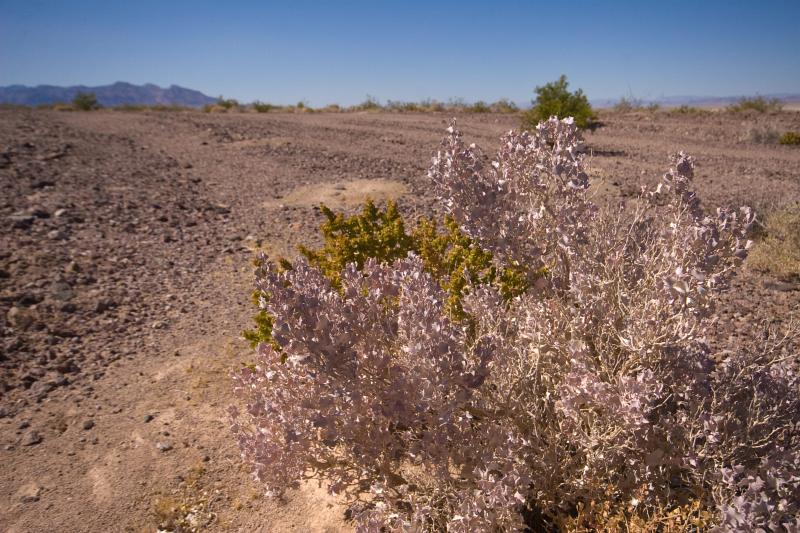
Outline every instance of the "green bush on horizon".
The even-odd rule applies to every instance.
[[[782,110],[783,106],[780,100],[776,98],[769,98],[769,99],[759,95],[755,97],[745,98],[740,99],[737,103],[729,105],[726,110],[734,113],[738,113],[751,111],[760,113],[777,112]]]
[[[581,89],[574,92],[568,90],[569,82],[564,74],[557,80],[535,88],[536,98],[533,102],[533,107],[523,114],[521,128],[527,130],[533,130],[540,122],[548,120],[552,115],[562,119],[568,117],[573,117],[578,128],[585,129],[591,127],[596,118],[588,99]]]
[[[76,110],[89,111],[97,109],[101,107],[94,93],[86,92],[78,92],[73,99],[72,104]]]

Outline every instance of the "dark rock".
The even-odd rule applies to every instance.
[[[92,419],[87,419],[89,420],[84,421],[81,427],[85,430],[90,430],[94,427],[95,423]]]
[[[43,189],[43,188],[55,186],[55,182],[51,180],[38,180],[33,183],[32,183],[31,187],[34,189]]]
[[[101,299],[96,302],[94,310],[97,313],[102,313],[109,309],[116,307],[117,303],[115,301],[108,299]]]
[[[47,210],[40,206],[33,206],[28,210],[28,214],[37,218],[43,219],[50,218],[50,214]]]
[[[16,298],[16,302],[22,305],[27,306],[31,306],[40,303],[43,299],[41,295],[31,291],[26,291],[21,294]]]
[[[59,308],[60,311],[66,313],[73,313],[77,310],[77,306],[73,303],[68,302],[61,305]]]
[[[12,229],[27,229],[31,227],[34,222],[36,218],[33,216],[26,214],[14,214],[7,217],[7,219]]]
[[[51,297],[56,300],[61,301],[66,301],[71,300],[75,296],[71,286],[64,282],[55,282],[51,287]]]
[[[231,207],[225,204],[217,203],[209,205],[208,210],[218,214],[222,214],[223,215],[231,213]]]

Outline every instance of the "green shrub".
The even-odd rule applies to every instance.
[[[326,206],[320,206],[326,220],[320,228],[325,243],[318,250],[300,246],[299,251],[311,265],[317,267],[336,289],[341,286],[341,273],[347,264],[355,263],[360,271],[369,258],[388,263],[407,256],[409,252],[415,252],[421,259],[426,271],[430,272],[448,294],[447,310],[452,319],[461,320],[467,318],[461,305],[468,283],[495,285],[506,301],[522,293],[528,288],[528,280],[548,275],[545,271],[530,273],[521,265],[510,265],[500,269],[494,264],[492,253],[481,248],[459,228],[458,224],[449,216],[444,219],[441,230],[433,219],[421,218],[410,234],[395,202],[389,201],[382,211],[370,200],[366,200],[360,213],[352,216],[334,212]],[[254,347],[263,342],[272,342],[272,317],[263,309],[254,316],[255,328],[243,332],[243,336]],[[260,298],[269,296],[257,291],[253,295],[253,303],[258,306]],[[281,268],[288,270],[293,267],[290,262],[281,259]]]
[[[226,99],[221,96],[217,100],[216,105],[226,110],[228,110],[239,106],[239,102],[234,99]]]
[[[83,111],[89,111],[101,108],[94,93],[78,92],[74,98],[72,102],[73,108]]]
[[[788,131],[782,135],[779,139],[779,143],[783,145],[800,145],[800,133],[792,131]]]
[[[372,201],[366,201],[360,214],[349,217],[342,213],[335,213],[323,204],[320,209],[327,220],[320,228],[324,241],[323,247],[316,251],[303,246],[299,247],[300,253],[306,257],[309,263],[319,268],[325,277],[329,279],[335,287],[339,287],[339,275],[347,263],[356,263],[360,270],[368,258],[375,258],[388,263],[406,256],[413,248],[413,239],[405,232],[405,224],[394,202],[389,202],[385,210],[379,210]]]
[[[742,98],[735,104],[728,106],[728,111],[736,113],[743,112],[752,111],[760,113],[775,112],[782,110],[782,104],[780,100],[775,98],[769,99],[759,96],[750,98]]]
[[[254,101],[252,106],[255,111],[259,113],[267,113],[278,108],[276,106],[268,103],[264,103],[259,101]]]
[[[563,75],[558,80],[535,88],[536,98],[531,109],[523,114],[522,121],[522,129],[532,130],[538,123],[546,120],[553,116],[560,118],[573,117],[577,126],[583,129],[591,126],[596,117],[587,98],[580,88],[575,93],[568,90],[567,76]]]
[[[491,111],[489,105],[482,101],[477,101],[470,105],[465,108],[465,112],[476,113],[487,113]]]

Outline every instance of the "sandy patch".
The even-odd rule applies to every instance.
[[[266,207],[292,206],[305,207],[316,206],[323,204],[333,209],[337,209],[356,206],[361,204],[368,198],[377,201],[382,201],[399,198],[408,192],[407,186],[403,183],[396,181],[380,179],[362,179],[332,183],[326,183],[302,186],[297,188],[282,198],[268,201]]]

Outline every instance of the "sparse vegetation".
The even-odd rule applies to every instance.
[[[580,89],[574,92],[568,90],[568,82],[566,76],[562,75],[558,80],[535,88],[536,98],[533,102],[533,107],[522,115],[522,129],[533,130],[540,122],[545,121],[553,116],[560,118],[573,117],[577,126],[582,129],[590,127],[596,118],[588,99]]]
[[[353,111],[378,111],[382,109],[380,102],[374,97],[370,95],[367,95],[364,101],[357,105],[350,108]]]
[[[749,142],[757,144],[775,144],[778,142],[780,135],[778,131],[773,127],[766,125],[758,126],[752,125],[746,128],[745,128],[740,139],[746,142]]]
[[[673,108],[668,111],[672,114],[687,115],[692,115],[704,113],[708,113],[710,111],[696,107],[684,104]]]
[[[491,111],[498,113],[516,113],[519,111],[519,107],[513,102],[507,99],[503,98],[495,102],[491,106]]]
[[[472,104],[467,106],[465,109],[466,112],[473,113],[488,113],[492,111],[489,105],[482,101],[477,101]]]
[[[652,112],[658,111],[661,106],[655,102],[646,103],[642,100],[631,97],[623,97],[614,105],[613,110],[617,112],[645,111]]]
[[[800,132],[789,131],[781,135],[778,142],[782,145],[800,145]]]
[[[127,104],[115,106],[111,109],[115,111],[128,112],[183,112],[192,110],[192,108],[178,105],[149,105]]]
[[[210,104],[203,107],[203,111],[207,113],[235,111],[241,109],[241,107],[238,101],[234,99],[227,99],[222,96],[221,95],[214,104]]]
[[[278,107],[272,104],[260,102],[261,101],[256,101],[252,103],[252,107],[256,112],[261,113],[267,113],[271,111],[276,110]]]
[[[72,102],[74,108],[81,111],[89,111],[101,108],[100,107],[99,103],[94,93],[78,92]]]
[[[780,279],[788,280],[792,279],[800,281],[800,203],[779,209],[767,215],[763,223],[762,232],[751,253],[748,263],[753,268],[767,272]]]
[[[736,103],[728,106],[727,111],[735,113],[750,112],[765,113],[781,111],[783,106],[780,100],[775,98],[769,99],[762,96],[755,96],[757,97],[743,98]]]

